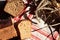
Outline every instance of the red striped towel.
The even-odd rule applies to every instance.
[[[38,29],[40,28],[34,25],[32,25],[32,30],[36,30],[38,31],[35,31],[31,32],[32,35],[30,40],[53,40],[52,36],[50,32],[49,28],[46,28],[48,27],[38,30],[36,29]],[[15,23],[16,22],[20,20],[25,19],[23,14],[21,17],[18,17],[18,16],[12,19]],[[59,35],[57,31],[55,31],[54,33],[53,31],[53,36],[55,40],[58,40]],[[26,13],[28,18],[31,20],[32,20],[33,16],[31,13],[30,15],[28,11],[27,13]],[[23,12],[22,13],[26,11],[27,10],[23,10]],[[52,30],[55,30],[53,27]],[[25,8],[27,9],[29,7]],[[40,27],[41,27],[41,26],[40,25]]]
[[[47,33],[47,31],[41,29],[30,33],[32,33],[31,40],[53,40],[52,35],[49,35],[50,33]],[[20,18],[17,17],[13,19],[16,23],[19,20],[25,19],[24,16],[21,16]],[[59,34],[58,34],[58,32],[56,31],[53,33],[54,35],[53,35],[54,37],[57,40]],[[28,13],[27,17],[30,19],[32,19],[33,18],[33,15]],[[39,27],[36,27],[36,26],[32,25],[32,30],[35,30],[38,29]],[[46,30],[47,30],[47,29]],[[49,31],[49,30],[48,30]],[[49,35],[49,36],[48,35]]]

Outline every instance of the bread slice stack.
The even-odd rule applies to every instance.
[[[31,38],[31,22],[28,20],[25,20],[21,21],[18,25],[18,27],[20,32],[20,36],[22,40],[24,39]]]
[[[5,7],[4,10],[6,12],[13,16],[15,16],[15,17],[22,14],[22,12],[21,14],[22,10],[26,7],[25,6],[22,0],[11,0],[13,1],[9,1],[7,2]]]

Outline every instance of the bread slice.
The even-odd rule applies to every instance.
[[[7,40],[14,37],[17,37],[17,33],[14,27],[14,25],[10,25],[12,26],[9,26],[5,28],[0,29],[0,39],[3,40]]]
[[[19,32],[20,30],[20,35],[21,39],[31,38],[31,22],[28,20],[24,20],[22,21],[18,24]]]
[[[13,16],[17,16],[22,14],[19,12],[23,12],[22,11],[25,7],[25,6],[22,0],[13,0],[9,2],[8,1],[4,9],[4,11],[12,15]]]

